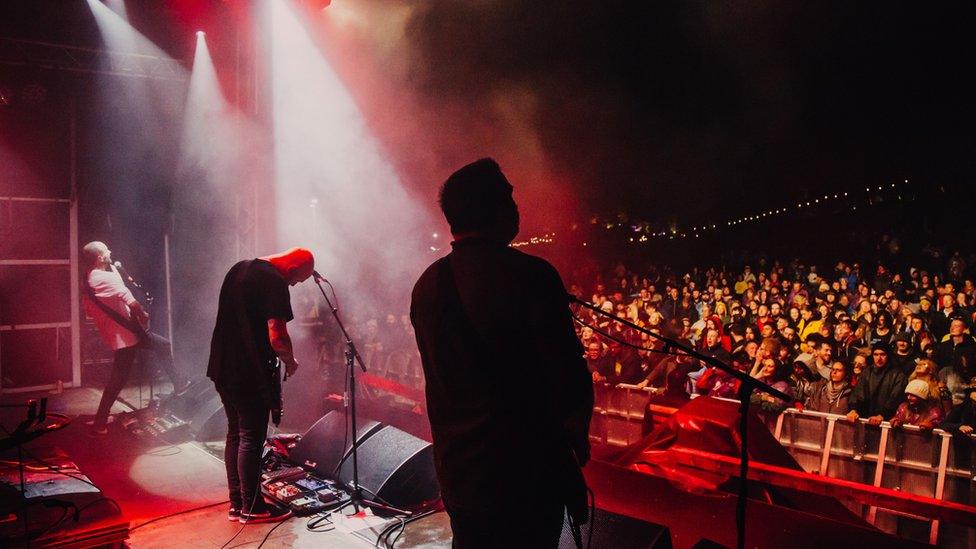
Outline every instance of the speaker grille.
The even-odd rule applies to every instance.
[[[385,426],[358,446],[358,465],[360,485],[365,489],[367,498],[375,494],[384,501],[398,508],[409,508],[436,499],[440,493],[433,462],[433,452],[431,444],[391,426]],[[353,472],[351,452],[342,463],[338,480],[348,486],[352,484]]]
[[[336,479],[336,469],[351,450],[351,440],[346,440],[345,432],[346,426],[344,414],[333,410],[314,423],[291,451],[289,457],[292,462],[324,478]],[[382,425],[375,421],[368,420],[358,428],[357,438],[360,444],[382,428]]]

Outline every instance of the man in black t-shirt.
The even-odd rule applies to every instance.
[[[547,262],[507,246],[518,232],[518,213],[509,183],[494,160],[484,159],[460,168],[441,188],[440,201],[454,238],[452,252],[429,267],[417,282],[412,295],[411,315],[423,366],[436,469],[453,532],[454,547],[557,547],[566,506],[576,522],[582,520],[586,492],[577,468],[589,459],[588,429],[593,405],[592,384],[573,325],[566,291],[557,271]],[[526,512],[510,512],[514,496]]]
[[[287,376],[293,375],[298,367],[285,324],[293,318],[288,287],[310,278],[314,271],[314,258],[307,249],[294,248],[280,254],[238,262],[228,272],[221,287],[216,323],[213,334],[207,376],[213,380],[224,406],[228,421],[225,458],[230,504],[229,519],[255,523],[281,520],[290,516],[290,512],[267,506],[261,497],[259,486],[261,453],[266,438],[270,410],[276,404],[270,390],[272,382],[268,364],[277,357],[284,363]]]

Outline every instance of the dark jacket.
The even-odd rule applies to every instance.
[[[844,387],[840,390],[836,399],[832,401],[830,400],[827,389],[831,381],[826,379],[823,379],[813,384],[809,398],[806,404],[806,408],[813,411],[843,415],[848,413],[850,409],[850,398],[852,393],[852,389],[849,383],[844,382]]]
[[[936,349],[934,359],[941,369],[942,368],[952,366],[964,379],[968,380],[972,375],[976,375],[976,343],[970,335],[964,334],[962,341],[957,344],[951,338],[946,341],[939,343]]]
[[[882,369],[872,365],[864,369],[861,373],[850,399],[850,408],[856,410],[861,417],[869,417],[879,415],[886,419],[893,416],[904,397],[904,390],[907,384],[907,378],[904,373],[896,368],[891,364],[887,364]]]
[[[889,356],[889,365],[901,370],[906,376],[910,376],[914,371],[916,367],[916,363],[919,357],[914,351],[910,351],[907,355],[900,355],[896,352],[892,352]]]
[[[565,288],[556,270],[545,261],[493,241],[471,238],[452,243],[453,252],[430,266],[417,281],[412,294],[411,315],[425,375],[428,412],[433,439],[435,462],[445,504],[453,510],[476,512],[501,508],[511,502],[513,482],[538,495],[558,491],[560,480],[556,465],[575,452],[589,455],[588,429],[593,403],[592,382],[582,355],[582,347],[574,331]]]
[[[956,434],[961,434],[958,429],[964,425],[976,428],[976,402],[967,397],[964,401],[950,410],[940,425],[943,430]]]

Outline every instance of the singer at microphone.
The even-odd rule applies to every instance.
[[[135,286],[139,287],[125,272],[120,262],[112,262],[110,249],[104,242],[94,241],[85,245],[82,250],[84,257],[89,263],[88,272],[82,285],[82,292],[86,297],[84,304],[88,315],[93,319],[106,346],[114,352],[113,367],[89,432],[89,436],[105,436],[108,432],[107,426],[109,411],[128,379],[130,371],[137,354],[142,354],[153,363],[146,370],[154,373],[157,366],[164,371],[173,383],[174,393],[183,392],[188,385],[185,379],[175,368],[170,350],[170,341],[148,330],[148,314],[126,285],[123,275]]]

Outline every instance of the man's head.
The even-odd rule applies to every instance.
[[[602,351],[602,344],[597,341],[592,341],[587,347],[586,357],[591,360],[595,360],[601,357]]]
[[[89,266],[93,268],[103,267],[111,264],[111,252],[105,243],[98,241],[91,241],[83,247],[82,252]]]
[[[715,346],[719,343],[720,338],[718,330],[714,329],[709,329],[706,333],[706,337],[705,342],[707,347],[711,348]]]
[[[816,350],[817,356],[823,364],[830,363],[833,355],[833,345],[828,341],[825,340],[820,342],[820,343]]]
[[[882,368],[886,366],[889,355],[889,350],[887,346],[882,344],[876,344],[872,350],[872,359],[875,367]]]
[[[844,363],[840,361],[834,361],[830,368],[830,381],[835,383],[839,383],[847,379],[848,375],[848,370]]]
[[[954,338],[958,338],[963,336],[965,332],[966,326],[964,320],[960,318],[955,318],[950,322],[949,331],[949,335]]]
[[[843,342],[850,336],[852,332],[852,328],[849,322],[843,321],[835,325],[834,334],[835,339],[839,342]]]
[[[454,236],[471,235],[483,236],[507,244],[517,235],[519,227],[519,218],[518,209],[512,197],[512,187],[496,162],[488,157],[466,165],[452,174],[443,185],[440,191],[439,203]]]
[[[898,332],[893,339],[895,353],[902,356],[908,355],[910,352],[910,344],[911,346],[910,336],[904,332]]]
[[[314,270],[314,258],[311,252],[304,248],[292,248],[283,252],[269,256],[264,258],[275,266],[279,273],[284,277],[288,284],[292,286],[306,280],[311,277]]]
[[[921,332],[924,328],[924,321],[920,316],[916,315],[912,315],[910,322],[910,327],[913,332]]]

